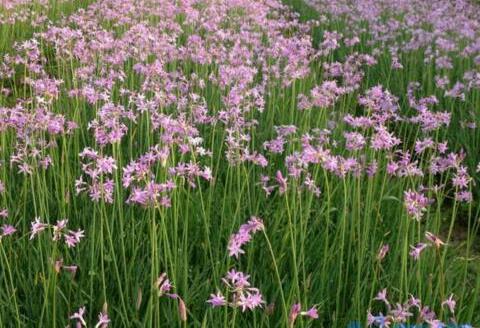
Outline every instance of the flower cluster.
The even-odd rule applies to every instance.
[[[246,224],[241,225],[237,233],[231,235],[228,246],[229,255],[238,258],[240,254],[244,254],[244,250],[241,249],[241,247],[250,241],[252,237],[251,235],[255,233],[264,229],[263,221],[259,218],[253,216]]]
[[[85,237],[83,230],[79,229],[75,231],[67,229],[67,225],[68,221],[67,219],[58,220],[55,224],[42,223],[40,218],[36,217],[34,221],[31,224],[30,236],[30,240],[34,239],[35,237],[46,229],[51,229],[53,232],[52,241],[58,241],[63,239],[68,248],[73,248],[80,243],[81,239]]]
[[[92,200],[97,202],[101,200],[107,203],[113,203],[113,195],[115,184],[112,176],[117,168],[115,160],[113,157],[100,155],[98,152],[90,148],[85,148],[79,155],[82,160],[85,161],[82,165],[82,170],[84,174],[88,179],[87,181],[83,181],[83,176],[76,180],[75,185],[77,194],[86,191]]]
[[[216,294],[212,294],[207,302],[214,307],[228,306],[241,308],[242,312],[247,310],[252,310],[263,305],[265,302],[262,295],[258,289],[250,286],[249,276],[241,272],[238,272],[232,268],[222,280],[227,290],[227,294],[231,298],[227,299],[220,291]]]
[[[373,300],[381,301],[386,306],[387,314],[385,315],[381,313],[374,315],[368,310],[367,321],[369,327],[380,327],[378,328],[390,327],[395,324],[404,324],[409,322],[424,323],[429,325],[427,326],[436,328],[447,327],[447,323],[443,322],[437,318],[437,314],[428,306],[422,304],[421,300],[411,295],[406,302],[402,303],[391,304],[387,298],[387,289],[382,289]],[[456,323],[455,314],[456,302],[454,299],[452,294],[450,297],[442,302],[441,306],[448,309],[451,315],[450,323]]]

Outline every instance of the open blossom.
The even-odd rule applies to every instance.
[[[219,307],[223,306],[227,304],[227,302],[224,296],[219,292],[216,293],[218,294],[211,294],[209,300],[207,300],[207,303],[209,303],[213,306],[211,307]]]
[[[365,139],[363,135],[357,132],[344,132],[344,136],[346,141],[346,148],[349,150],[355,151],[356,150],[360,150],[364,147],[366,143]]]
[[[78,229],[77,231],[70,231],[66,234],[64,236],[66,245],[71,248],[76,246],[85,235],[83,230]]]
[[[2,231],[0,234],[0,239],[3,237],[8,236],[14,234],[17,230],[14,226],[7,224],[5,224],[0,227],[0,228]]]
[[[425,234],[425,236],[436,248],[440,248],[442,246],[446,244],[441,240],[441,239],[430,232],[427,231]]]
[[[383,328],[387,328],[390,327],[391,322],[389,317],[385,316],[381,313],[380,314],[376,316],[372,315],[370,311],[369,311],[367,315],[367,322],[368,326],[372,326],[375,325],[375,327]]]
[[[380,126],[376,127],[376,132],[373,136],[371,141],[371,145],[373,149],[378,150],[387,150],[391,149],[395,146],[400,144],[401,140],[399,138],[395,137],[393,133],[389,132],[384,126]]]
[[[399,304],[397,303],[395,308],[391,309],[390,312],[395,322],[405,322],[407,321],[409,317],[413,316],[413,313],[409,312],[407,308],[401,304]]]
[[[243,313],[246,309],[251,310],[252,310],[263,305],[265,302],[262,296],[258,290],[255,290],[251,292],[249,291],[244,292],[246,293],[241,293],[237,301],[237,305],[241,308]]]
[[[253,310],[258,307],[262,307],[265,302],[259,289],[251,286],[249,280],[249,275],[246,275],[242,272],[231,269],[222,280],[228,291],[230,298],[228,301],[219,290],[216,294],[211,294],[210,299],[206,301],[213,307],[229,306],[232,307],[240,307],[243,312],[247,310]]]
[[[109,323],[110,323],[110,319],[107,313],[101,312],[98,316],[98,321],[95,326],[95,328],[104,328],[108,327]]]
[[[437,319],[436,313],[427,306],[423,306],[421,300],[411,295],[407,302],[402,303],[398,303],[393,307],[387,304],[387,312],[385,315],[381,313],[375,316],[369,310],[367,314],[367,322],[370,327],[391,327],[395,324],[403,323],[408,325],[408,321],[413,321],[414,313],[419,313],[415,320],[416,323],[425,324],[429,324],[429,327],[445,327],[447,326]],[[451,295],[450,298],[443,302],[442,305],[454,309],[455,303]],[[452,322],[455,322],[455,318],[451,318]]]
[[[3,218],[7,218],[9,215],[8,209],[5,208],[5,209],[0,210],[0,217]]]
[[[86,327],[87,325],[84,319],[85,311],[85,307],[80,307],[79,310],[70,316],[70,319],[75,320],[80,324],[80,327]]]
[[[426,230],[468,222],[467,246],[474,245],[479,175],[470,170],[478,158],[478,115],[480,84],[480,7],[469,0],[307,0],[318,7],[318,18],[302,24],[303,17],[278,0],[57,0],[0,0],[0,26],[5,40],[0,42],[0,130],[2,137],[2,207],[11,209],[12,222],[6,209],[0,211],[0,263],[2,283],[0,316],[6,325],[34,324],[39,308],[47,325],[61,322],[54,314],[71,313],[83,302],[114,301],[111,322],[105,307],[92,326],[157,324],[174,325],[166,302],[178,302],[181,320],[186,320],[186,306],[166,273],[150,277],[168,263],[189,288],[192,301],[211,283],[210,275],[226,265],[252,267],[251,276],[231,267],[205,303],[226,314],[253,311],[265,306],[267,288],[271,304],[291,303],[321,295],[325,318],[318,326],[334,327],[367,310],[366,296],[383,284],[389,287],[376,294],[374,307],[385,312],[367,315],[370,326],[394,328],[409,320],[440,327],[455,310],[462,316],[477,318],[476,282],[462,281],[455,267],[475,263],[449,252],[447,264],[413,262],[446,244],[428,230],[420,241],[415,238]],[[256,258],[238,260],[247,250],[265,230],[264,222],[255,216],[237,225],[233,218],[251,208],[274,215],[267,249],[255,249]],[[277,313],[268,318],[248,313],[237,325],[287,325],[287,313]],[[294,304],[290,308],[289,323],[320,317],[316,306]],[[196,303],[190,325],[214,326],[221,314],[205,315]],[[414,297],[396,302],[394,298],[417,290],[440,310],[440,317]],[[30,228],[27,215],[31,213],[73,213],[71,221],[34,218]],[[87,326],[84,306],[69,317],[78,328]],[[78,266],[64,264],[62,257],[82,266],[81,279],[73,279],[64,272],[76,273]],[[101,241],[105,222],[97,217],[121,217],[107,226],[109,238]],[[227,259],[214,248],[226,238]],[[443,297],[449,286],[463,298]],[[417,221],[394,225],[401,214]],[[213,224],[204,231],[201,222],[204,217]],[[91,207],[82,200],[85,196],[98,203]],[[433,222],[420,222],[435,211]],[[85,238],[85,231],[95,232],[96,238]],[[227,237],[219,232],[239,228]],[[132,295],[139,290],[134,310]],[[26,241],[43,234],[42,241]],[[92,251],[79,254],[81,245]],[[289,221],[280,219],[288,209]],[[400,199],[400,212],[392,200]],[[73,179],[77,197],[71,195]],[[249,180],[261,178],[258,186]],[[439,206],[433,209],[433,195]],[[211,266],[200,263],[206,257]]]
[[[291,306],[291,307],[289,315],[289,321],[291,326],[293,326],[293,324],[296,320],[299,315],[307,317],[311,319],[317,319],[319,318],[318,311],[315,306],[314,306],[309,309],[305,311],[301,311],[301,305],[300,303],[296,303]]]
[[[319,86],[315,86],[311,91],[311,104],[317,107],[324,108],[330,107],[334,105],[336,101],[341,95],[345,93],[345,89],[337,85],[337,83],[334,79],[333,81],[325,81]]]
[[[159,297],[169,292],[173,286],[168,278],[166,273],[162,273],[157,279],[155,283],[155,288],[157,289]]]
[[[429,246],[428,245],[428,244],[423,243],[419,243],[415,246],[410,246],[411,250],[409,253],[409,255],[413,257],[416,260],[418,260],[422,251]]]
[[[79,194],[83,192],[87,192],[92,200],[96,202],[102,200],[108,203],[113,203],[113,192],[115,184],[112,176],[117,167],[115,159],[113,157],[100,155],[96,150],[87,147],[78,155],[82,160],[82,167],[83,175],[78,178],[75,182],[76,193]]]
[[[434,201],[430,199],[423,194],[419,192],[411,191],[413,190],[409,190],[404,192],[404,203],[408,214],[418,221],[422,218],[424,214],[427,210],[427,207]]]
[[[389,301],[387,299],[387,289],[385,288],[377,293],[377,296],[373,299],[376,300],[383,302],[388,306],[389,306]]]
[[[38,217],[36,217],[34,221],[31,224],[31,229],[30,240],[34,238],[36,235],[44,230],[48,227],[48,224],[47,224],[40,222],[40,218]]]
[[[301,311],[301,315],[307,316],[308,317],[312,319],[317,319],[319,318],[318,311],[315,307],[312,307],[306,311],[302,312]]]
[[[448,299],[442,302],[442,306],[447,306],[451,313],[455,313],[456,302],[453,298],[453,293]]]
[[[259,218],[253,217],[245,224],[241,225],[239,231],[231,236],[228,245],[229,255],[238,258],[240,254],[244,254],[244,250],[240,248],[251,240],[251,235],[256,232],[264,229],[263,221]]]
[[[60,220],[54,225],[53,226],[53,234],[54,232],[53,239],[54,241],[58,241],[61,237],[63,233],[63,230],[66,228],[68,221],[67,219],[62,219],[64,220]]]
[[[41,222],[38,216],[31,224],[30,240],[34,238],[38,234],[48,228],[52,228],[53,232],[53,241],[59,241],[63,237],[66,245],[70,248],[75,247],[81,240],[85,236],[83,230],[78,229],[77,231],[67,230],[67,226],[68,220],[66,219],[59,220],[53,225],[46,224]]]

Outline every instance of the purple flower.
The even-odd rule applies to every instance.
[[[240,254],[244,254],[244,250],[241,247],[250,241],[252,237],[251,235],[256,232],[264,229],[263,221],[259,218],[253,216],[246,224],[241,225],[239,231],[231,236],[228,244],[229,256],[234,256],[238,258]]]
[[[6,224],[2,226],[1,227],[2,233],[0,235],[0,239],[5,236],[8,236],[14,234],[17,230],[14,226]]]
[[[427,207],[434,201],[421,193],[410,190],[404,192],[404,204],[408,214],[418,221],[422,218],[423,214],[427,211]]]
[[[238,300],[237,305],[241,307],[243,312],[248,309],[251,310],[256,309],[254,308],[260,307],[265,303],[262,296],[259,291],[255,291],[252,293],[248,292],[242,293],[241,293]]]
[[[302,312],[301,314],[308,317],[312,319],[317,319],[319,318],[318,311],[315,307],[311,307],[310,309],[305,312]]]
[[[227,304],[225,297],[219,292],[216,293],[218,294],[211,294],[209,300],[207,300],[207,303],[210,303],[212,307],[219,307],[223,306]]]
[[[409,253],[409,255],[413,257],[416,260],[418,260],[422,251],[429,246],[428,245],[428,244],[423,243],[419,243],[415,246],[410,246],[411,250]]]
[[[233,307],[241,307],[243,312],[247,310],[252,310],[263,305],[265,303],[262,295],[258,288],[250,287],[250,283],[248,280],[249,276],[232,268],[222,280],[227,289],[231,299],[227,300],[219,290],[216,294],[211,294],[210,299],[206,301],[213,306],[211,307],[218,307],[226,305]]]
[[[110,319],[107,313],[102,312],[100,313],[99,313],[97,325],[96,323],[95,328],[104,328],[108,327],[109,323],[110,323]]]
[[[166,273],[162,273],[157,279],[155,283],[155,288],[157,289],[159,297],[169,292],[172,288],[173,287],[169,279],[168,278]]]

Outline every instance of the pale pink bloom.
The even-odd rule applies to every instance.
[[[79,310],[72,315],[71,314],[70,319],[75,320],[77,320],[78,323],[80,323],[80,325],[86,327],[87,325],[83,317],[85,313],[85,307],[80,307]]]
[[[438,248],[446,244],[442,241],[442,240],[430,232],[427,231],[424,236]]]
[[[219,292],[216,293],[218,294],[212,294],[210,295],[210,299],[206,302],[209,303],[210,303],[212,307],[218,307],[223,306],[227,304],[225,297]]]
[[[449,309],[451,313],[453,313],[455,312],[456,302],[453,298],[453,294],[451,294],[449,298],[446,300],[442,302],[442,307],[445,306],[447,306]]]
[[[110,318],[109,320],[108,314],[102,312],[100,313],[99,313],[97,325],[96,323],[95,328],[104,328],[108,327],[108,326],[110,322]]]
[[[31,223],[31,229],[30,240],[34,238],[36,235],[44,230],[48,227],[48,224],[45,224],[41,222],[39,217],[36,217],[34,221],[34,222]]]
[[[411,252],[410,250],[409,255],[413,257],[416,260],[418,260],[422,251],[429,246],[428,245],[428,244],[423,243],[419,243],[415,246],[410,246],[411,248]]]
[[[4,224],[6,225],[1,226],[2,233],[0,235],[0,240],[1,238],[1,237],[8,236],[13,234],[18,230],[13,226],[8,224]]]
[[[67,219],[63,219],[63,220],[56,221],[58,222],[53,226],[53,231],[54,235],[52,240],[57,241],[61,238],[63,230],[66,228],[68,221]]]
[[[79,229],[80,230],[74,231],[69,231],[68,234],[64,234],[65,242],[69,248],[74,247],[76,246],[85,235],[84,236],[84,231]]]
[[[293,304],[290,310],[289,317],[289,321],[292,326],[293,324],[300,313],[301,311],[301,304],[299,303],[295,303],[297,304]]]
[[[389,305],[389,303],[387,299],[387,290],[386,288],[378,292],[377,296],[373,299],[376,300],[381,301],[385,303],[387,305]]]
[[[318,311],[315,307],[313,307],[308,310],[304,312],[300,312],[302,313],[300,314],[308,317],[312,319],[317,319],[319,318]]]

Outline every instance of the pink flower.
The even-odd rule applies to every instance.
[[[32,240],[36,235],[44,230],[48,227],[48,224],[41,223],[39,217],[36,217],[34,221],[34,222],[31,223],[31,231],[30,238],[28,239]]]
[[[381,301],[385,303],[387,305],[389,305],[389,303],[387,299],[387,290],[386,288],[382,290],[381,290],[374,299],[375,300]]]
[[[58,221],[57,222],[53,227],[54,236],[53,239],[55,241],[59,240],[61,237],[63,230],[66,228],[68,221],[67,219],[63,219]]]
[[[421,193],[410,190],[404,192],[404,203],[408,214],[418,221],[422,218],[423,214],[427,211],[427,208],[433,201]]]
[[[293,304],[290,310],[289,319],[290,324],[293,325],[293,324],[300,313],[301,311],[301,304],[299,303],[295,303],[297,304]]]
[[[411,252],[410,250],[409,255],[413,257],[416,260],[418,260],[422,251],[429,246],[428,245],[428,244],[423,243],[419,243],[415,246],[410,246],[411,248]]]
[[[85,313],[85,307],[80,307],[79,310],[72,315],[71,314],[70,319],[75,320],[77,320],[78,323],[80,323],[80,325],[86,327],[87,325],[83,317]]]
[[[449,309],[451,313],[453,313],[455,312],[456,302],[453,298],[453,293],[448,299],[442,302],[442,307],[445,306],[447,306]]]
[[[107,313],[106,313],[100,312],[102,313],[99,313],[97,325],[96,323],[95,328],[105,328],[109,326],[110,320]]]
[[[244,249],[240,248],[251,240],[251,235],[256,232],[264,229],[263,221],[259,218],[252,216],[250,220],[245,224],[241,225],[239,231],[236,233],[231,235],[230,239],[228,244],[229,256],[234,256],[238,258],[240,254],[244,254]]]
[[[69,248],[74,247],[77,245],[84,236],[84,231],[79,229],[80,230],[74,231],[69,231],[68,234],[64,234],[65,242]]]
[[[6,209],[2,209],[0,212],[0,217],[5,218],[7,218],[9,214],[8,209],[4,208]]]
[[[442,241],[442,240],[430,232],[427,231],[424,236],[438,248],[446,244]]]
[[[169,279],[168,278],[166,273],[162,273],[157,279],[155,283],[155,287],[158,291],[158,295],[159,297],[169,292],[172,288],[173,287]]]
[[[312,319],[317,319],[319,318],[318,311],[315,307],[313,307],[311,308],[305,312],[302,312],[301,314],[308,317]]]
[[[209,303],[213,306],[211,307],[218,307],[223,306],[227,304],[225,297],[219,292],[216,293],[218,294],[211,294],[209,300],[207,300],[207,303]]]
[[[252,310],[263,305],[265,303],[263,297],[258,288],[250,287],[250,282],[248,281],[249,275],[239,272],[234,269],[231,269],[222,280],[224,284],[227,288],[231,299],[227,300],[222,293],[218,292],[210,295],[210,299],[206,302],[211,304],[214,307],[218,307],[226,305],[233,307],[241,307],[243,312],[247,310]]]
[[[247,309],[252,310],[256,308],[256,307],[260,307],[265,303],[262,296],[259,291],[255,291],[252,293],[248,292],[240,294],[239,301],[238,299],[237,305],[241,307],[243,312]]]
[[[0,239],[5,236],[8,236],[14,234],[17,230],[14,226],[6,224],[1,227],[2,233],[1,235],[0,233]]]
[[[286,192],[287,188],[287,178],[284,178],[281,171],[278,170],[276,173],[276,180],[278,184],[280,194],[282,194]]]

